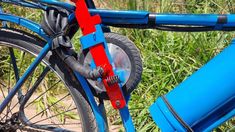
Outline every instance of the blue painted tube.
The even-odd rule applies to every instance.
[[[15,16],[10,14],[0,13],[0,20],[9,22],[16,23],[18,25],[25,27],[30,30],[36,33],[48,41],[50,41],[50,39],[45,33],[39,24],[36,23],[32,21],[21,17]]]
[[[123,25],[127,24],[132,25],[137,24],[144,25],[148,25],[149,23],[150,18],[155,17],[155,22],[156,26],[159,25],[177,25],[198,26],[208,26],[215,27],[213,26],[231,27],[235,27],[235,14],[223,14],[225,15],[217,14],[160,14],[152,13],[145,11],[135,11],[115,10],[94,9],[89,9],[89,12],[93,15],[98,14],[100,15],[102,19],[102,23],[104,23],[108,25]],[[220,23],[219,22],[219,18],[224,15],[224,22]]]
[[[148,22],[148,18],[149,12],[145,11],[125,11],[113,10],[95,9],[89,9],[89,12],[93,15],[98,14],[100,15],[102,19],[102,23],[109,24],[141,24],[147,24]]]
[[[219,120],[214,122],[214,123],[204,130],[206,132],[214,130],[212,129],[218,126],[222,123],[233,117],[234,117],[235,113],[235,109],[233,109],[233,110],[224,116]]]
[[[97,105],[94,97],[86,80],[77,72],[75,72],[75,75],[81,84],[82,87],[86,95],[91,106],[94,113],[95,118],[98,125],[98,128],[99,132],[105,132],[106,128],[105,121],[102,113],[99,109],[99,107]]]
[[[121,116],[123,124],[125,128],[126,132],[135,132],[135,128],[133,123],[132,120],[128,107],[129,106],[125,106],[125,107],[119,110],[119,112]]]
[[[56,0],[38,0],[42,3],[45,3],[49,5],[53,5],[65,8],[71,10],[75,10],[76,7],[71,4],[64,2],[63,2]]]
[[[218,20],[221,15],[217,14],[157,14],[156,17],[156,24],[159,25],[185,25],[202,26],[213,26],[220,25],[219,23],[218,25]],[[221,25],[224,27],[234,27],[235,25],[234,26],[235,19],[235,15],[233,14],[225,14],[227,15],[222,15],[227,17],[227,22]]]
[[[194,14],[158,14],[156,17],[156,24],[162,25],[160,24],[173,25],[171,24],[180,25],[190,25],[211,26],[215,26],[217,22],[218,18],[217,20],[218,15],[214,14],[202,14],[198,15]]]
[[[235,41],[233,41],[232,44],[204,66],[183,82],[179,85],[173,90],[165,96],[169,103],[182,120],[190,127],[197,131],[202,131],[209,127],[215,122],[221,117],[217,115],[226,115],[235,108],[235,60]],[[170,110],[166,103],[160,97],[150,108],[150,112],[153,117],[155,121],[163,131],[182,131],[183,125],[176,118]],[[194,127],[202,122],[202,121],[206,123],[207,119],[211,123],[199,129]],[[235,116],[233,112],[233,116]]]

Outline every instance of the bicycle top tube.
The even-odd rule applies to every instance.
[[[192,28],[198,28],[202,29],[199,31],[207,31],[208,29],[215,30],[223,30],[230,31],[235,30],[235,14],[163,14],[151,13],[147,11],[120,11],[116,10],[96,9],[90,9],[91,14],[96,15],[94,14],[98,14],[100,15],[102,19],[102,23],[107,25],[120,27],[145,28],[152,28],[164,26],[172,26],[176,27],[176,25],[181,26],[179,25],[188,26],[197,26],[195,27],[189,27]]]
[[[147,11],[125,11],[111,10],[95,9],[91,9],[91,7],[89,11],[90,11],[92,15],[99,14],[100,15],[102,19],[102,23],[107,25],[123,27],[138,24],[139,27],[148,25],[147,26],[147,28],[155,27],[161,25],[177,25],[196,26],[202,26],[211,27],[212,30],[234,30],[235,24],[235,15],[233,14],[222,15],[218,14],[161,14],[151,13]],[[74,10],[76,7],[70,4],[63,2],[62,2],[55,0],[39,0],[39,2],[45,3],[47,4],[59,6],[63,8],[68,8],[66,9]],[[94,1],[90,0],[86,0],[86,1],[88,5],[92,3]]]
[[[71,4],[64,2],[63,2],[56,0],[38,0],[38,2],[43,3],[50,5],[54,5],[57,6],[71,10],[75,10],[75,6]]]
[[[174,25],[179,25],[188,26],[187,28],[183,27],[184,28],[179,29],[186,32],[189,31],[209,31],[214,30],[231,31],[235,31],[235,14],[222,14],[224,15],[216,14],[159,14],[153,13],[146,11],[131,11],[99,9],[93,9],[95,8],[94,4],[89,10],[92,15],[99,14],[102,20],[102,24],[109,26],[114,26],[124,28],[128,27],[129,28],[155,28],[160,30],[169,29],[176,32],[179,28]],[[5,2],[34,8],[41,4],[44,5],[52,5],[67,9],[71,11],[76,9],[74,5],[56,0],[29,0],[34,4],[30,4],[30,2],[23,0],[0,0],[0,2]],[[92,6],[92,0],[86,0],[88,6]],[[74,19],[74,15],[73,17],[70,17],[70,19]],[[198,26],[196,27],[188,27],[190,26]]]

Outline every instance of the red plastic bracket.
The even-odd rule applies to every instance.
[[[89,49],[96,65],[97,66],[101,66],[104,70],[105,71],[103,76],[102,79],[102,80],[104,84],[108,95],[112,105],[115,109],[120,109],[126,106],[126,102],[121,90],[121,89],[118,84],[119,83],[116,83],[110,86],[111,85],[108,85],[106,80],[108,77],[115,76],[112,66],[109,61],[104,48],[103,44],[101,43],[102,44],[98,44],[90,48]],[[99,15],[97,15],[91,16],[87,7],[85,0],[72,0],[76,5],[75,15],[79,25],[82,30],[83,35],[87,35],[96,32],[96,30],[95,26],[101,23],[101,19]]]

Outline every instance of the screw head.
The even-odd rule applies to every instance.
[[[121,100],[118,100],[115,102],[117,107],[119,108],[121,104],[120,101]]]

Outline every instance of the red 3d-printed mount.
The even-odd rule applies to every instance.
[[[126,102],[120,87],[119,87],[118,83],[115,83],[111,85],[108,85],[107,80],[107,78],[115,76],[115,74],[107,56],[105,49],[103,45],[105,42],[104,43],[100,43],[93,46],[89,48],[90,51],[96,65],[102,67],[104,71],[104,73],[102,77],[102,81],[104,84],[108,95],[112,105],[115,109],[120,109],[126,106]],[[96,31],[96,25],[100,24],[101,23],[101,19],[99,15],[97,15],[91,16],[90,14],[87,6],[85,0],[71,0],[76,4],[76,8],[75,12],[76,18],[84,36],[90,34],[95,33]]]

